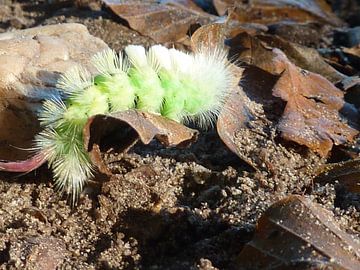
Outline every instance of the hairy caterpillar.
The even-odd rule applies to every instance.
[[[158,114],[178,122],[185,122],[192,121],[201,127],[206,127],[212,124],[215,118],[219,113],[230,88],[234,82],[234,76],[231,71],[226,52],[219,48],[212,50],[202,49],[192,55],[173,49],[168,49],[160,45],[151,46],[147,51],[142,46],[130,45],[125,48],[125,53],[116,54],[113,50],[106,50],[95,55],[91,61],[99,74],[93,78],[85,69],[77,67],[63,74],[58,83],[58,87],[64,97],[51,99],[44,102],[39,118],[43,131],[38,134],[35,139],[35,149],[44,155],[53,172],[57,187],[71,195],[74,202],[87,179],[93,177],[93,167],[83,145],[83,137],[82,130],[88,118],[96,114],[107,114],[118,111],[134,108]]]

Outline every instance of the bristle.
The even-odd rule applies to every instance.
[[[92,85],[93,84],[92,75],[84,68],[80,66],[75,66],[67,71],[60,77],[56,86],[65,93],[70,96],[72,96],[76,95],[84,89]]]
[[[172,67],[171,59],[169,51],[167,48],[161,45],[155,45],[151,47],[150,46],[148,55],[152,55],[148,58],[153,58],[152,62],[154,62],[158,63],[159,67],[169,71]]]
[[[57,125],[62,118],[64,113],[66,110],[66,106],[64,102],[59,98],[54,97],[52,99],[44,101],[43,105],[42,110],[39,115],[39,119],[41,126],[46,127],[46,126],[53,127]]]
[[[84,118],[88,118],[96,114],[103,114],[108,113],[109,109],[108,99],[106,95],[102,92],[100,88],[95,85],[92,85],[76,95],[70,99],[70,105],[68,105],[68,110],[64,113],[65,117],[69,112],[71,114],[71,118],[75,119]]]
[[[225,100],[235,83],[234,76],[230,68],[230,64],[226,58],[227,52],[221,48],[217,48],[213,50],[208,50],[204,48],[193,55],[193,63],[189,71],[189,84],[193,86],[193,91],[190,92],[186,101],[185,109],[188,113],[187,118],[197,123],[201,127],[205,127],[211,125],[223,106]]]
[[[37,135],[35,139],[35,146],[38,150],[38,151],[44,155],[53,171],[56,185],[59,190],[63,192],[64,191],[72,196],[72,200],[76,199],[86,180],[92,177],[92,166],[87,154],[83,146],[83,141],[81,131],[75,130],[64,130],[56,131],[58,130],[48,128]]]
[[[97,70],[101,75],[110,76],[121,73],[125,73],[128,71],[129,65],[128,61],[127,59],[123,57],[122,52],[119,53],[119,56],[114,50],[108,49],[105,50],[100,52],[96,54],[92,57],[91,62]]]
[[[143,46],[137,45],[128,45],[125,49],[126,54],[128,57],[130,62],[136,69],[140,70],[143,68],[148,66],[148,65],[145,48]]]
[[[172,48],[172,49],[169,50],[169,52],[171,59],[172,65],[172,69],[174,72],[178,72],[183,73],[180,75],[188,74],[193,64],[194,64],[193,61],[194,60],[192,55],[182,52]]]
[[[160,112],[164,97],[164,89],[162,88],[160,79],[157,73],[160,65],[158,64],[156,59],[154,55],[146,54],[145,49],[141,46],[130,45],[125,48],[125,50],[129,58],[130,63],[133,65],[129,71],[129,76],[131,81],[135,88],[135,92],[137,97],[137,101],[136,105],[138,109],[154,113],[158,113]]]
[[[92,59],[92,63],[97,69],[100,73],[100,75],[97,75],[94,80],[95,85],[106,95],[110,104],[109,108],[109,112],[115,112],[132,108],[135,106],[135,90],[132,86],[130,82],[129,78],[127,74],[129,67],[129,63],[126,57],[123,57],[121,52],[118,57],[113,50],[108,49],[95,55]]]

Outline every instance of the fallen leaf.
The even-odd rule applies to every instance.
[[[227,42],[230,47],[230,54],[235,56],[240,61],[257,66],[273,74],[279,74],[279,71],[275,69],[272,63],[272,60],[275,56],[272,49],[277,48],[281,49],[286,55],[292,63],[302,68],[319,74],[331,81],[335,83],[346,78],[347,77],[336,70],[327,63],[324,60],[316,50],[287,41],[277,36],[260,34],[261,35],[252,35],[243,32],[234,37]]]
[[[338,48],[318,48],[317,51],[319,52],[326,62],[332,66],[337,70],[343,74],[350,76],[357,76],[358,72],[353,65],[353,64],[350,60],[342,50]]]
[[[350,48],[343,48],[343,51],[349,62],[356,70],[360,70],[360,45]]]
[[[324,157],[327,156],[333,145],[339,145],[351,141],[358,133],[357,129],[359,116],[357,111],[351,104],[344,102],[344,93],[323,77],[317,74],[299,68],[289,61],[285,54],[280,50],[272,47],[255,37],[253,37],[246,33],[241,33],[229,42],[231,55],[237,54],[240,60],[260,68],[270,73],[279,77],[272,90],[272,95],[286,101],[286,106],[282,115],[278,122],[277,127],[284,139],[306,146]],[[272,41],[279,45],[284,46],[283,41],[277,38],[269,38],[266,36],[262,36],[263,39]],[[292,47],[286,49],[292,51],[291,55],[300,54]],[[302,63],[298,59],[296,62]],[[345,118],[350,124],[346,123]]]
[[[336,224],[330,212],[320,207],[320,206],[301,196],[292,195],[272,205],[262,216],[258,222],[256,232],[252,241],[247,244],[241,252],[236,261],[237,269],[345,269],[350,270],[360,269],[360,244],[350,235],[341,230]]]
[[[233,8],[232,12],[233,12],[237,15],[237,19],[241,22],[253,22],[266,24],[286,20],[290,20],[298,22],[319,22],[337,26],[343,25],[343,23],[335,14],[331,12],[331,7],[327,4],[325,0],[251,0],[247,1],[235,0],[214,0],[214,5],[219,15],[223,16],[229,8]]]
[[[310,47],[319,47],[324,44],[324,35],[326,34],[327,28],[324,24],[313,22],[301,23],[286,21],[283,21],[269,25],[268,26],[269,30],[268,33],[272,35],[276,35],[288,41],[305,46]]]
[[[284,68],[279,79],[273,89],[273,95],[281,98],[287,102],[282,116],[278,124],[278,128],[283,138],[305,145],[322,156],[327,156],[333,145],[339,145],[347,142],[351,142],[358,133],[357,129],[351,127],[344,119],[343,115],[347,114],[349,120],[353,119],[350,124],[357,127],[357,122],[359,118],[357,110],[351,105],[345,102],[343,92],[337,88],[327,80],[320,75],[300,69],[290,62],[280,50],[274,49],[273,52],[277,55],[274,59],[274,65]]]
[[[360,159],[356,159],[332,164],[326,164],[322,166],[318,169],[318,174],[314,181],[322,184],[329,183],[335,183],[335,181],[344,186],[348,191],[356,193],[360,193]]]
[[[239,156],[239,157],[256,170],[257,166],[247,157],[245,153],[238,151],[238,146],[233,139],[236,134],[239,130],[243,128],[247,128],[247,124],[253,116],[251,114],[245,102],[246,97],[241,88],[238,88],[237,91],[233,91],[231,95],[228,98],[225,104],[223,109],[220,114],[217,121],[217,131],[220,137],[225,144],[231,151]]]
[[[214,45],[224,44],[225,39],[233,38],[240,33],[245,32],[251,35],[259,34],[268,30],[268,28],[260,24],[242,23],[232,20],[228,18],[225,22],[217,22],[204,25],[197,29],[191,37],[191,44],[193,49],[203,45],[210,45],[210,47]]]
[[[15,172],[29,172],[34,170],[38,168],[43,164],[47,161],[46,160],[44,156],[40,153],[28,159],[19,161],[0,161],[0,171]]]
[[[283,51],[291,62],[300,67],[307,70],[321,75],[333,83],[336,83],[348,77],[339,72],[327,63],[324,60],[320,55],[315,49],[303,46],[298,44],[292,43],[281,38],[273,35],[258,35],[254,37],[264,42],[269,46],[273,48],[277,48]]]
[[[40,108],[42,100],[58,94],[55,84],[60,74],[77,63],[87,66],[90,57],[98,51],[107,48],[106,44],[100,40],[90,35],[85,26],[78,24],[57,24],[0,34],[0,154],[0,159],[13,160],[26,159],[29,155],[30,151],[23,150],[31,148],[34,136],[40,129],[37,119],[37,113]]]
[[[360,58],[360,45],[350,48],[344,48],[343,50],[345,53],[353,55]]]
[[[92,162],[98,167],[99,171],[109,175],[109,171],[101,157],[101,152],[107,150],[112,147],[116,147],[117,152],[122,153],[127,151],[140,139],[142,143],[149,144],[155,138],[161,143],[166,146],[175,147],[186,147],[196,140],[198,135],[198,131],[188,128],[181,124],[158,115],[145,112],[141,112],[136,110],[128,110],[121,112],[115,113],[111,115],[95,115],[89,119],[84,129],[84,135],[85,147],[88,151]]]
[[[188,33],[192,31],[191,27],[194,26],[207,24],[216,20],[217,17],[204,12],[197,7],[193,1],[189,0],[155,1],[151,0],[141,1],[125,0],[127,1],[106,0],[102,1],[117,15],[128,22],[129,26],[143,35],[151,37],[155,41],[160,43],[169,42],[186,42],[188,37]]]

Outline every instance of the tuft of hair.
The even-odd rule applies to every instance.
[[[169,49],[161,45],[155,45],[149,48],[149,53],[148,53],[150,60],[151,58],[150,62],[155,63],[153,62],[157,63],[158,66],[159,64],[159,68],[162,68],[168,71],[172,69],[171,57],[170,56]]]
[[[169,49],[169,53],[171,58],[172,68],[174,72],[179,73],[180,73],[180,76],[184,76],[188,75],[190,71],[193,64],[194,59],[192,54],[190,54],[171,48],[173,49]]]
[[[130,62],[136,69],[140,70],[143,68],[148,66],[148,65],[145,48],[143,46],[137,45],[128,45],[125,49],[126,54]]]
[[[129,61],[123,57],[122,52],[118,55],[110,48],[95,55],[92,59],[92,63],[96,68],[100,74],[95,77],[94,81],[95,85],[101,90],[103,94],[107,96],[109,104],[109,112],[115,112],[129,109],[134,107],[135,103],[135,90],[131,84],[128,76],[129,66]]]
[[[127,55],[132,66],[129,71],[129,76],[132,83],[136,89],[135,94],[136,92],[137,99],[136,104],[137,108],[143,110],[154,113],[159,113],[161,109],[164,97],[165,91],[162,87],[160,79],[158,75],[160,65],[155,55],[151,52],[146,52],[144,47],[136,45],[129,45],[124,49]]]
[[[40,111],[39,116],[40,125],[43,127],[49,126],[50,127],[54,127],[58,125],[61,121],[66,110],[67,109],[65,104],[61,98],[57,97],[52,98],[43,102],[41,113]]]
[[[112,76],[119,73],[127,73],[127,72],[129,68],[129,63],[126,57],[125,59],[120,51],[118,55],[114,50],[110,49],[107,49],[100,52],[99,52],[92,57],[91,62],[100,74],[106,76]]]
[[[66,192],[71,198],[72,204],[76,203],[78,196],[87,180],[93,176],[93,168],[88,156],[83,146],[81,130],[80,132],[74,129],[66,130],[59,130],[48,128],[38,134],[35,138],[35,149],[45,157],[54,174],[56,188],[62,192]]]
[[[75,96],[82,92],[84,88],[85,89],[93,85],[93,80],[92,76],[90,72],[84,68],[80,66],[76,66],[71,68],[62,74],[59,79],[56,85],[57,89],[58,88],[63,92],[71,97]]]
[[[213,125],[215,120],[219,114],[230,92],[236,84],[236,79],[234,74],[231,69],[231,64],[227,59],[227,51],[222,47],[217,47],[213,48],[201,47],[192,55],[193,59],[188,72],[188,79],[191,83],[192,87],[188,91],[188,97],[185,103],[185,111],[188,113],[185,115],[186,121],[190,121],[194,122],[200,127],[205,129],[208,127]],[[179,61],[179,57],[176,55],[177,61]]]
[[[186,94],[186,91],[184,91],[184,87],[180,81],[181,77],[178,72],[177,67],[173,62],[172,55],[170,52],[170,50],[163,46],[159,45],[154,45],[149,50],[149,56],[151,53],[154,63],[155,61],[159,64],[158,73],[159,77],[161,81],[161,84],[164,89],[164,99],[161,110],[161,114],[166,117],[175,121],[181,122],[183,118],[182,116],[184,107],[184,102]],[[182,53],[177,51],[175,52]]]

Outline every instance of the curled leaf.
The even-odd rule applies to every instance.
[[[257,167],[246,155],[246,154],[239,150],[238,146],[235,142],[234,138],[239,130],[247,128],[247,124],[253,117],[247,106],[245,102],[246,99],[245,94],[239,87],[237,91],[233,91],[229,97],[224,105],[224,108],[221,112],[218,118],[217,123],[217,131],[220,137],[225,144],[231,151],[239,156],[243,160],[255,169]]]
[[[161,143],[166,146],[175,147],[186,147],[196,140],[198,135],[198,131],[188,128],[183,125],[168,119],[161,116],[135,110],[129,110],[107,115],[97,115],[90,118],[87,123],[84,129],[84,135],[85,147],[89,152],[92,162],[98,167],[101,172],[108,174],[109,172],[102,160],[101,156],[101,152],[114,146],[118,152],[126,152],[140,139],[142,143],[149,144],[155,138]]]
[[[28,159],[20,161],[14,161],[6,162],[8,161],[0,162],[0,171],[15,172],[29,172],[34,170],[38,168],[43,164],[47,161],[46,160],[44,156],[40,153]]]
[[[330,213],[316,204],[301,196],[289,196],[271,206],[258,221],[256,233],[252,241],[248,243],[242,251],[237,259],[237,264],[240,269],[343,269],[354,270],[360,268],[360,244],[350,235],[341,230],[336,224]]]

